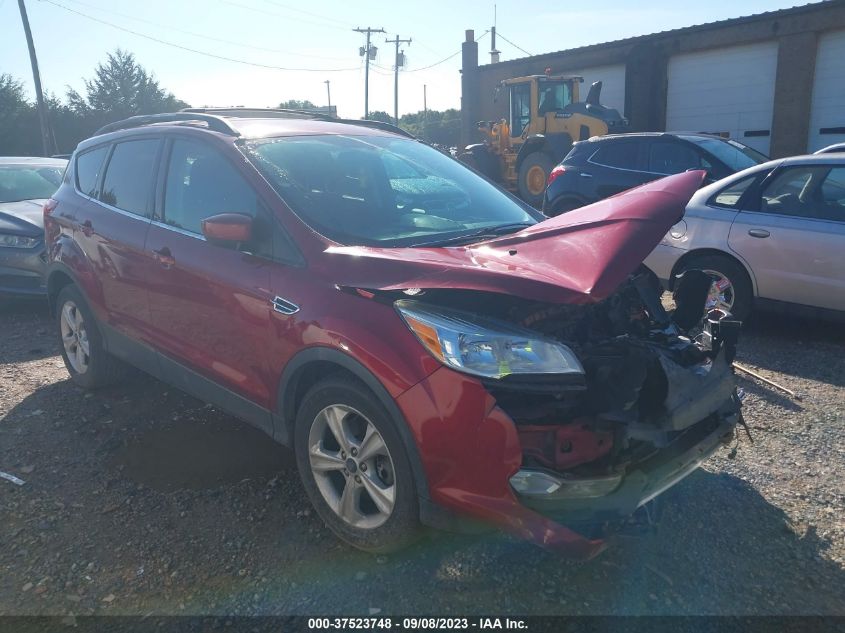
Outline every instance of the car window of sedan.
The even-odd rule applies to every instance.
[[[842,209],[845,204],[845,168],[831,168],[830,166],[813,164],[786,168],[781,171],[765,186],[761,196],[760,212],[814,219],[835,219],[841,221],[843,213]]]
[[[740,201],[743,195],[757,178],[757,174],[739,180],[731,184],[716,194],[710,199],[709,204],[715,206],[727,208],[736,208]]]

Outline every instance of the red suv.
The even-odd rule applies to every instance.
[[[132,118],[107,126],[77,147],[58,192],[44,207],[49,256],[48,287],[67,368],[74,382],[91,389],[115,381],[127,362],[257,426],[278,442],[293,448],[304,487],[319,515],[339,537],[359,548],[383,552],[409,543],[425,525],[451,528],[490,523],[539,544],[587,557],[602,550],[608,531],[690,472],[732,436],[741,416],[731,365],[739,323],[716,311],[701,320],[710,279],[688,271],[675,289],[677,308],[669,314],[660,303],[658,281],[640,263],[681,215],[704,172],[682,173],[550,220],[461,164],[387,124],[322,119],[289,112],[202,110]]]

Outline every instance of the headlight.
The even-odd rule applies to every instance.
[[[32,248],[39,242],[39,238],[37,238],[7,234],[0,234],[0,247]]]
[[[399,301],[395,304],[399,313],[426,349],[441,362],[457,370],[480,376],[499,379],[509,375],[550,374],[583,374],[584,370],[572,350],[560,343],[545,339],[538,334],[506,323],[476,317],[458,311],[428,306],[411,301]]]

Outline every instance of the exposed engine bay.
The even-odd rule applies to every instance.
[[[493,293],[456,290],[429,290],[414,298],[426,303],[500,319],[566,344],[577,356],[584,368],[583,375],[534,374],[484,380],[488,389],[516,425],[523,453],[523,468],[535,468],[576,476],[623,475],[630,466],[645,462],[689,433],[710,433],[728,418],[741,421],[732,367],[740,323],[718,309],[705,313],[710,278],[702,271],[688,271],[675,283],[675,308],[668,312],[661,303],[662,290],[656,276],[642,265],[612,295],[599,302],[576,305],[540,303]]]

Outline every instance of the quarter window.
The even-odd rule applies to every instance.
[[[77,187],[80,192],[92,197],[96,196],[96,189],[100,173],[108,148],[108,146],[102,146],[79,155],[76,160],[76,173]]]
[[[736,208],[742,196],[755,180],[757,176],[756,174],[740,180],[730,185],[718,193],[711,199],[710,204],[721,207],[732,208]]]
[[[159,139],[145,139],[118,143],[115,147],[107,167],[99,199],[103,202],[122,210],[145,217],[151,217],[150,208],[150,201],[159,143]]]
[[[638,170],[638,157],[639,145],[633,142],[622,142],[618,143],[611,143],[597,150],[590,159],[591,162],[601,165],[610,167],[634,170]]]
[[[200,235],[202,219],[221,213],[238,213],[256,217],[258,202],[255,191],[224,157],[213,148],[204,144],[185,140],[174,140],[172,147],[167,176],[164,206],[164,220],[167,224]]]

